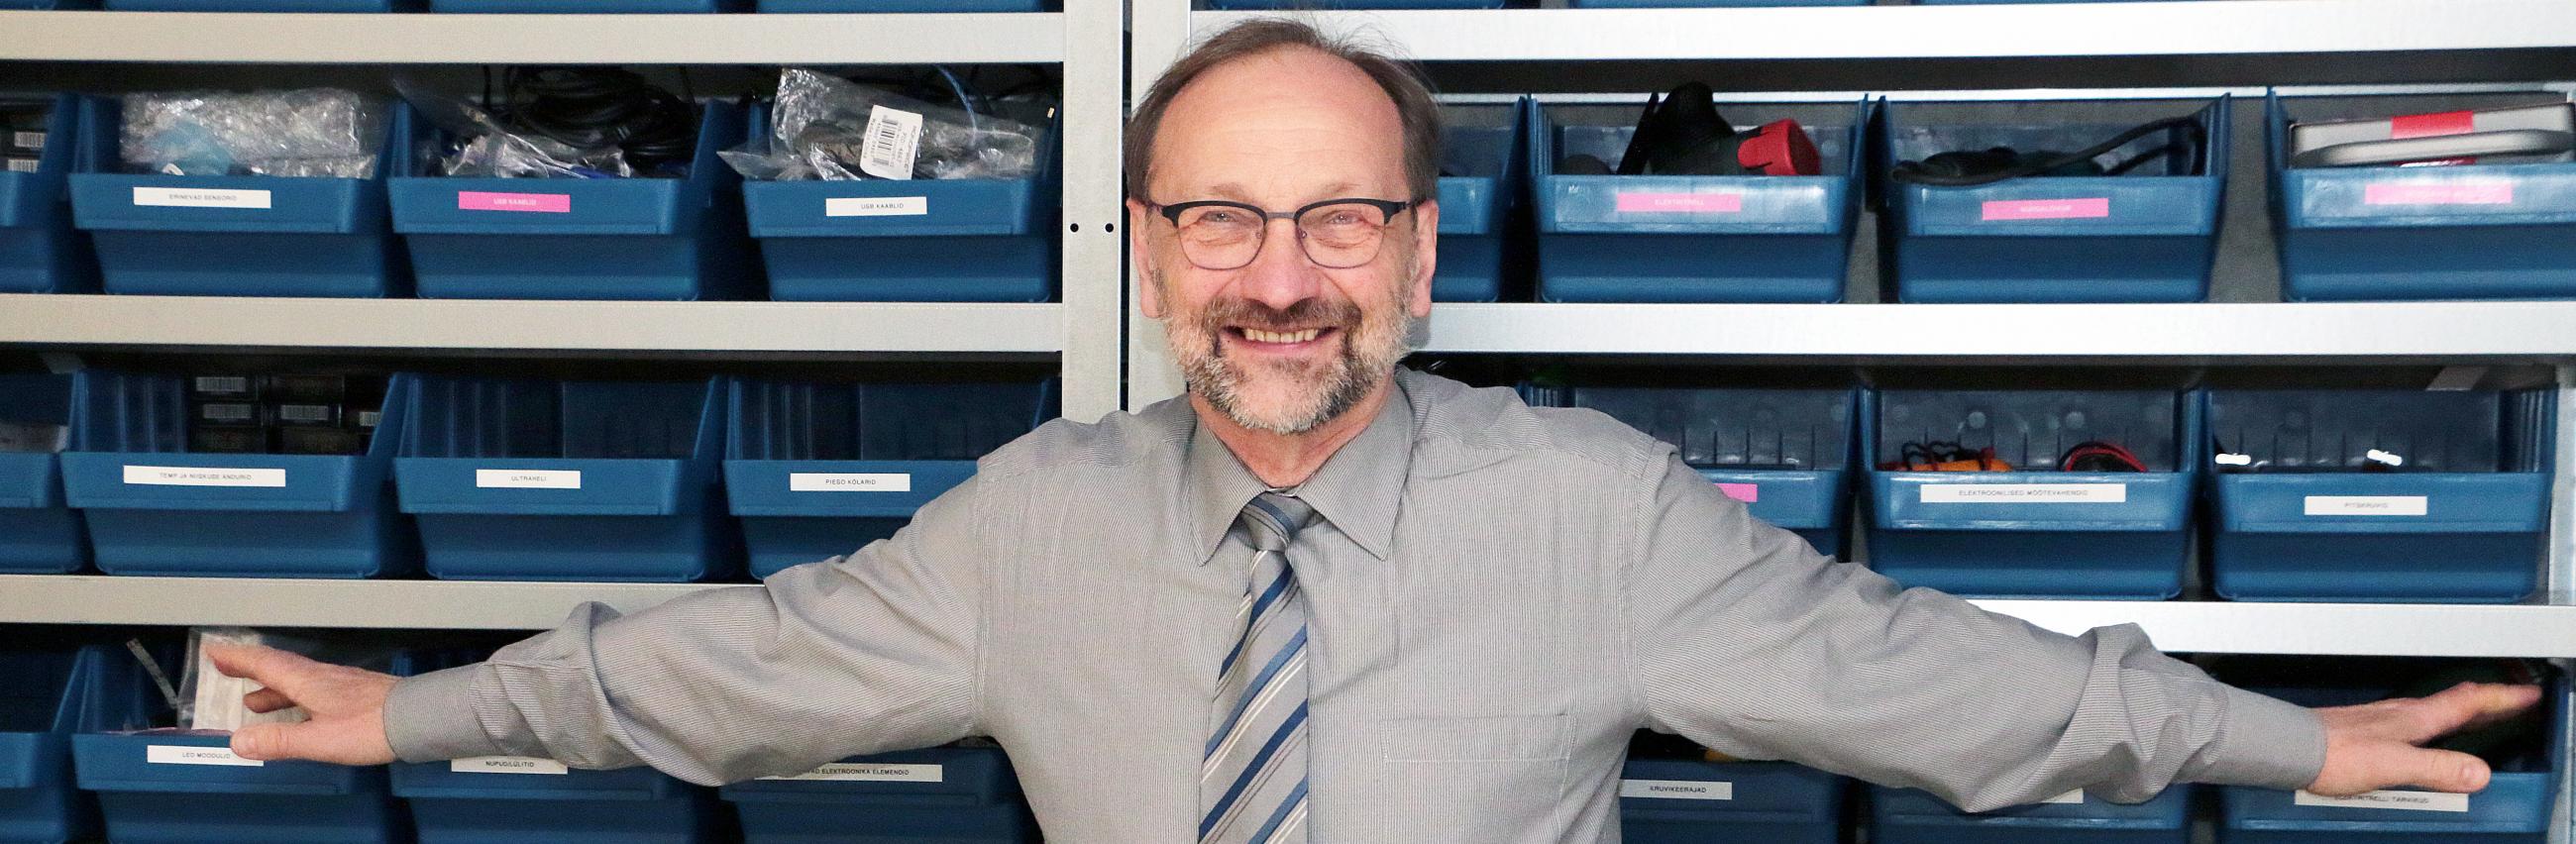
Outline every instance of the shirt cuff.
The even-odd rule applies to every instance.
[[[396,756],[404,762],[427,762],[481,756],[506,755],[488,735],[475,711],[473,683],[484,666],[477,664],[418,675],[400,680],[388,695],[382,714],[386,737]]]
[[[2323,767],[2326,747],[2325,725],[2313,710],[2231,686],[2223,686],[2227,715],[2217,740],[2208,747],[2203,766],[2190,780],[2225,785],[2245,785],[2287,790],[2302,789],[2315,782]]]

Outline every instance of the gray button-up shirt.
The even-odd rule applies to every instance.
[[[2186,780],[2297,788],[2322,767],[2323,727],[2309,711],[2225,686],[2153,650],[2134,625],[2069,638],[1819,556],[1794,535],[1754,520],[1657,442],[1590,410],[1530,409],[1511,393],[1405,372],[1384,411],[1298,491],[1324,517],[1290,548],[1310,612],[1311,839],[1323,842],[1546,842],[1616,839],[1619,763],[1635,729],[1674,731],[1738,758],[1785,758],[1881,783],[1920,787],[1975,809],[2030,802],[2077,788],[2129,803]],[[990,735],[1006,746],[1049,838],[1070,843],[1192,841],[1208,712],[1252,556],[1228,527],[1263,486],[1176,399],[1092,425],[1057,421],[985,458],[973,480],[931,503],[895,538],[769,577],[765,589],[710,590],[626,617],[586,605],[563,627],[507,648],[488,663],[410,678],[396,687],[384,713],[394,751],[413,762],[476,755],[547,755],[579,767],[653,766],[699,784],[799,772],[842,757]]]

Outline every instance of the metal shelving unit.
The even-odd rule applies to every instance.
[[[1066,32],[1081,10],[1064,13],[957,14],[607,15],[188,13],[0,11],[0,60],[395,64],[628,63],[640,64],[1055,63],[1070,59]]]

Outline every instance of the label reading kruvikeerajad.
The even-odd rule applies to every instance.
[[[2470,811],[2470,795],[2411,791],[2375,791],[2343,797],[2324,796],[2301,790],[2294,795],[2294,804],[2300,806],[2332,808],[2418,811],[2464,813]]]
[[[286,469],[254,468],[171,467],[138,465],[125,465],[122,474],[123,482],[128,485],[281,488],[287,485]]]
[[[935,764],[828,763],[803,774],[760,777],[764,780],[809,781],[866,781],[939,783],[944,781],[944,765]]]
[[[493,469],[476,469],[476,487],[481,488],[520,489],[561,489],[576,490],[582,488],[581,472],[576,470]]]
[[[791,492],[908,492],[912,490],[911,475],[907,473],[791,473],[789,480]]]
[[[1687,781],[1622,779],[1620,790],[1620,797],[1720,801],[1731,801],[1733,797],[1732,783],[1724,781]]]
[[[923,216],[929,213],[927,196],[905,196],[901,197],[831,197],[825,199],[825,216],[830,217],[913,216]]]
[[[495,756],[461,758],[450,761],[450,770],[457,773],[566,775],[569,769],[565,764],[555,760],[535,757]]]
[[[2306,496],[2303,501],[2304,516],[2352,516],[2423,517],[2429,514],[2429,496]]]
[[[147,745],[147,764],[169,764],[264,767],[264,761],[240,758],[226,747],[211,747],[156,745]]]
[[[261,189],[234,189],[228,190],[137,186],[132,189],[133,204],[137,206],[243,209],[270,209],[272,205],[272,191]]]
[[[1927,504],[2114,504],[2127,502],[2128,485],[2121,483],[2091,483],[2087,484],[1926,484],[1920,488],[1920,501]]]

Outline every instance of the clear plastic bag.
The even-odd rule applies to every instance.
[[[121,156],[129,169],[168,175],[205,176],[240,175],[359,178],[373,177],[385,129],[385,104],[379,99],[344,89],[315,88],[241,93],[191,92],[129,94],[122,98]]]
[[[265,713],[253,713],[243,702],[245,696],[264,687],[255,681],[222,675],[202,649],[205,643],[257,645],[281,649],[321,661],[379,671],[391,670],[394,655],[391,649],[370,644],[291,635],[233,627],[192,628],[177,694],[177,726],[188,729],[229,732],[256,723],[294,723],[308,720],[308,715],[298,706]]]
[[[1029,177],[1037,171],[1042,131],[1018,121],[925,103],[877,88],[802,69],[783,69],[771,114],[771,132],[718,155],[745,177],[760,180],[953,179],[1012,179]]]
[[[431,123],[451,137],[470,139],[450,150],[424,149],[424,158],[436,161],[437,174],[460,177],[540,178],[625,178],[637,175],[617,146],[585,150],[546,137],[514,132],[487,111],[466,100],[439,94],[402,79],[395,84],[406,101]]]

